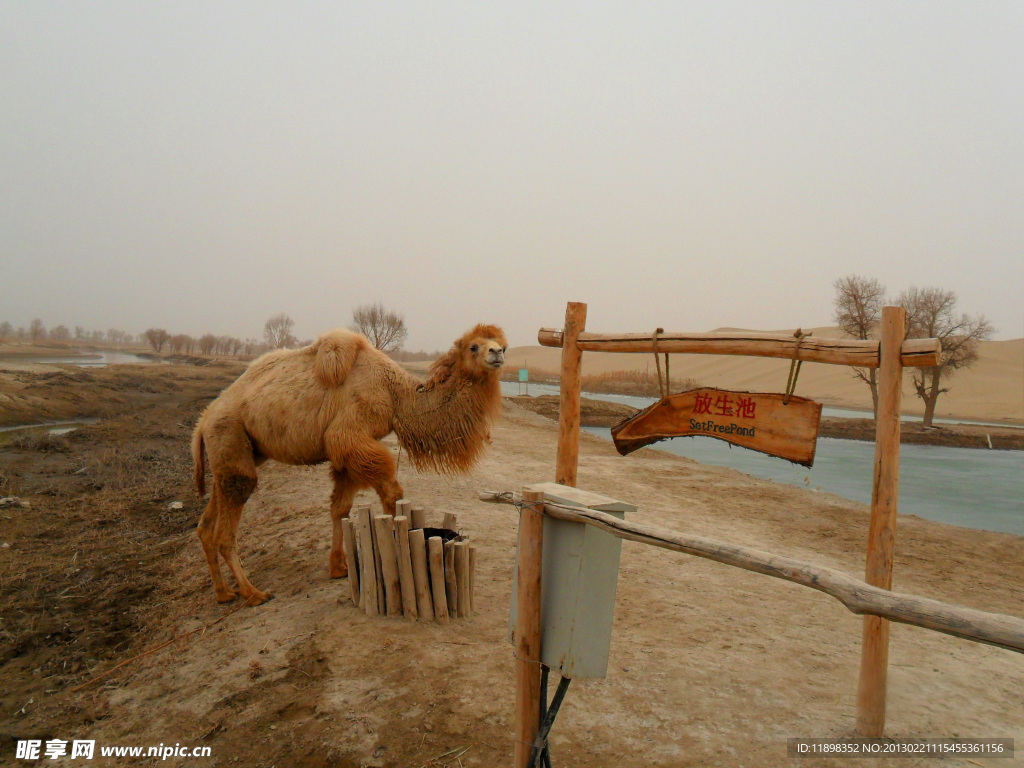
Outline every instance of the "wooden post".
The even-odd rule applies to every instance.
[[[426,528],[426,512],[424,506],[413,506],[410,512],[410,530]]]
[[[404,616],[411,619],[416,619],[418,615],[415,584],[412,567],[409,530],[409,519],[405,516],[396,516],[394,520],[395,528],[395,538],[397,554],[403,612]]]
[[[422,528],[411,530],[409,534],[409,541],[418,612],[420,618],[431,621],[434,617],[433,603],[431,599],[429,574],[427,562],[426,544]]]
[[[457,516],[451,512],[445,512],[442,519],[441,527],[448,530],[457,531]]]
[[[562,340],[559,425],[555,483],[576,487],[579,446],[581,351],[577,346],[577,337],[585,328],[587,304],[571,302],[567,304]]]
[[[356,546],[354,531],[351,519],[346,518],[342,520],[343,539],[343,543],[348,569],[348,576],[350,589],[350,593],[353,603],[358,606],[360,601],[359,575],[357,567]]]
[[[463,618],[470,616],[469,545],[468,541],[459,541],[454,544],[454,557],[455,573],[457,584],[457,595],[458,617]]]
[[[377,538],[377,543],[384,580],[385,596],[385,602],[388,616],[402,616],[402,602],[397,560],[394,541],[394,520],[388,513],[374,517],[374,521]]]
[[[475,596],[475,582],[476,560],[476,554],[477,548],[474,544],[469,546],[469,606],[471,614],[474,610]]]
[[[402,516],[411,517],[411,513],[410,511],[413,505],[411,501],[404,498],[396,502],[396,516]]]
[[[450,616],[458,616],[458,583],[456,579],[454,557],[455,559],[455,541],[449,541],[444,543],[443,550],[443,557],[444,575],[446,596],[448,612]]]
[[[540,511],[544,498],[543,492],[524,491],[520,522],[517,571],[517,614],[514,642],[516,661],[516,702],[514,730],[514,768],[528,768],[532,744],[538,731],[540,710],[541,588],[543,517]]]
[[[378,600],[378,587],[376,575],[375,558],[372,537],[372,525],[370,521],[370,508],[360,506],[354,512],[358,525],[358,532],[360,539],[360,549],[362,553],[360,578],[361,586],[361,605],[369,617],[378,616],[381,605]]]
[[[369,550],[371,557],[369,558],[375,570],[375,579],[374,583],[377,591],[377,598],[378,614],[387,615],[384,581],[378,537],[377,527],[373,516],[367,504],[367,517],[368,525],[371,535],[372,549]]]
[[[440,537],[431,537],[428,542],[430,574],[435,619],[442,624],[449,624],[449,619],[445,587],[443,541]]]
[[[872,501],[865,580],[870,585],[891,591],[898,501],[900,422],[903,372],[901,350],[905,335],[905,310],[897,307],[884,307],[882,316],[881,361],[878,378],[878,406]],[[876,616],[865,616],[863,623],[863,646],[857,702],[857,732],[864,737],[881,737],[884,731],[886,707],[889,621]]]

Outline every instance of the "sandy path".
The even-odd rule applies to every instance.
[[[327,578],[327,470],[266,465],[239,534],[243,560],[254,582],[277,596],[264,607],[240,610],[204,634],[139,662],[109,688],[77,695],[77,706],[104,706],[107,715],[82,732],[107,744],[204,743],[212,747],[214,759],[202,765],[303,766],[419,766],[454,748],[473,746],[460,759],[463,766],[510,765],[514,659],[505,639],[517,520],[513,507],[476,501],[480,489],[510,489],[553,476],[556,427],[542,417],[511,407],[493,433],[494,445],[472,475],[454,480],[416,473],[403,461],[400,475],[408,496],[438,515],[446,509],[458,513],[461,527],[479,546],[477,616],[448,626],[366,617],[349,603],[347,582]],[[861,620],[826,595],[720,565],[627,542],[623,547],[609,674],[603,681],[580,681],[572,687],[552,737],[554,764],[564,767],[725,765],[762,766],[786,764],[786,738],[848,735],[854,719]],[[861,574],[867,520],[865,507],[836,497],[779,485],[650,450],[621,459],[607,442],[583,434],[579,486],[635,503],[642,521],[765,549]],[[1024,656],[897,624],[892,633],[888,735],[899,736],[1013,737],[1024,751]],[[1024,597],[1024,539],[902,518],[898,535],[895,589],[1020,616]],[[155,638],[200,627],[226,612],[215,604],[198,544],[189,535],[173,558],[180,580],[168,585],[165,614],[152,616]],[[1022,765],[1024,754],[1014,760],[947,760],[944,765]],[[832,759],[798,764],[840,766],[855,762]]]

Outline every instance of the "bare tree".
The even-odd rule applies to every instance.
[[[29,334],[32,341],[36,342],[45,337],[46,331],[44,324],[40,318],[36,318],[30,323]]]
[[[360,306],[353,310],[353,322],[352,329],[362,334],[378,349],[385,352],[391,352],[400,349],[406,339],[408,334],[403,315],[385,309],[381,302]]]
[[[70,332],[66,325],[60,324],[50,330],[49,337],[54,340],[61,341],[67,341],[70,337]]]
[[[950,378],[958,369],[970,367],[978,358],[978,343],[991,337],[995,329],[982,315],[974,316],[956,312],[958,297],[954,291],[936,288],[922,288],[912,287],[901,294],[896,303],[907,311],[908,338],[939,338],[941,345],[940,365],[929,368],[917,368],[913,370],[912,379],[916,394],[923,400],[925,407],[923,426],[931,427],[938,397],[950,388],[941,386],[941,380]]]
[[[205,334],[199,338],[198,345],[201,353],[208,356],[212,351],[217,342],[217,337],[211,334]]]
[[[10,322],[4,321],[6,322],[0,323],[0,338],[7,338],[11,337],[13,332],[13,328]]]
[[[196,339],[190,335],[184,335],[184,348],[185,354],[189,355],[193,354],[194,349],[197,343]]]
[[[184,351],[189,337],[184,334],[176,334],[171,336],[168,341],[170,350],[173,354],[179,354]]]
[[[271,348],[279,349],[295,346],[296,339],[292,332],[294,322],[286,313],[281,313],[267,320],[264,329],[264,337]]]
[[[837,279],[834,284],[836,292],[833,316],[834,320],[841,329],[854,338],[859,339],[876,338],[885,299],[886,289],[877,279],[863,277],[856,275],[850,275]],[[877,419],[878,405],[877,368],[852,367],[855,376],[868,384],[871,394],[874,414]]]
[[[151,345],[155,352],[159,353],[170,338],[170,334],[165,329],[151,328],[145,331],[144,336]]]
[[[86,337],[86,332],[84,327],[76,325],[74,331],[74,338],[77,340],[84,340]]]

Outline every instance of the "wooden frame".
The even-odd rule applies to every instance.
[[[893,593],[888,589],[861,582],[839,571],[750,548],[624,520],[605,512],[546,501],[542,492],[523,491],[521,503],[515,643],[516,665],[516,695],[514,768],[528,768],[530,749],[538,735],[541,703],[540,663],[541,571],[543,559],[543,516],[594,526],[619,538],[700,557],[799,584],[825,593],[839,600],[852,612],[865,615],[865,628],[869,619],[896,621],[1024,654],[1024,619],[965,608],[918,596]],[[884,688],[882,714],[884,719]]]
[[[905,311],[895,307],[883,308],[883,332],[881,341],[803,337],[798,346],[794,336],[742,333],[695,334],[658,332],[657,352],[759,356],[879,369],[879,396],[871,516],[867,554],[866,579],[869,585],[887,590],[891,589],[897,507],[902,373],[904,367],[934,367],[940,363],[941,346],[938,339],[905,339]],[[655,353],[654,341],[650,333],[597,334],[585,332],[586,304],[571,302],[567,305],[564,330],[541,328],[537,339],[542,346],[562,347],[559,427],[555,482],[575,487],[578,469],[582,352],[589,351]],[[874,615],[865,616],[861,671],[858,693],[857,730],[862,736],[879,737],[884,732],[888,646],[888,620]]]

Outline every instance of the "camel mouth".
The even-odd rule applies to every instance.
[[[497,353],[487,359],[486,364],[490,367],[495,369],[503,367],[504,363],[504,355],[500,353]]]

